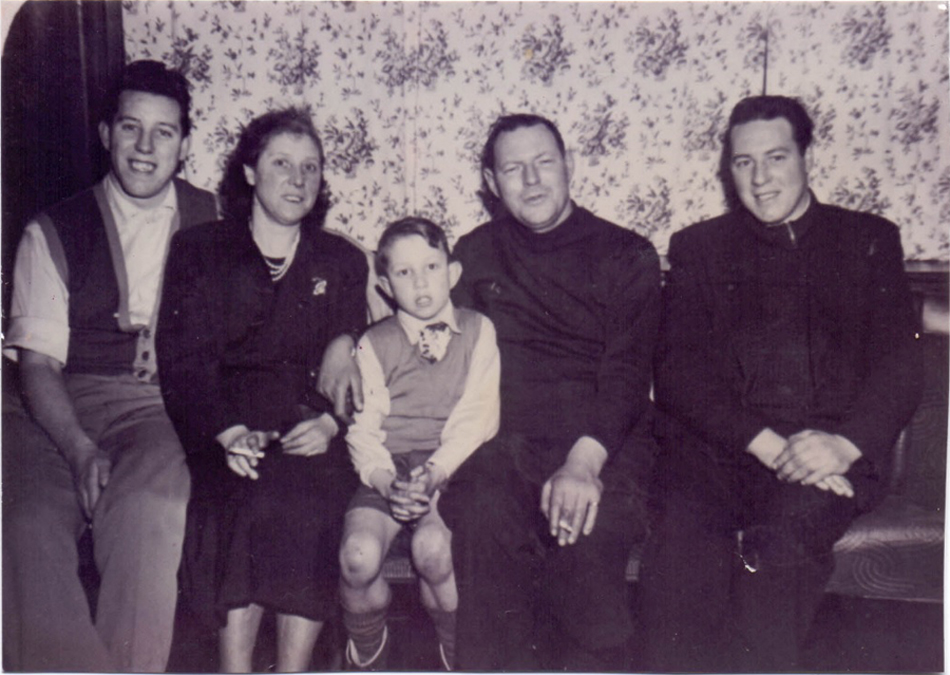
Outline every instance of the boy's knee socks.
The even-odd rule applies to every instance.
[[[343,609],[343,622],[348,635],[356,650],[359,660],[359,665],[369,665],[369,660],[377,654],[383,642],[388,610],[388,606],[381,609],[368,612],[356,613]]]
[[[453,669],[455,665],[456,611],[447,611],[426,607],[427,610],[433,620],[437,636],[442,647],[442,654],[448,668]]]

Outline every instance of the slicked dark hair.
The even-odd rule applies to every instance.
[[[805,155],[813,140],[814,123],[802,103],[797,99],[784,96],[764,95],[744,98],[732,109],[723,138],[722,153],[720,160],[719,175],[724,187],[726,200],[731,210],[741,206],[731,173],[732,151],[732,143],[731,132],[736,126],[758,120],[768,121],[783,118],[787,120],[792,127],[793,139],[801,155]]]
[[[180,124],[182,137],[188,137],[191,131],[190,112],[191,99],[187,80],[179,71],[168,68],[162,63],[154,60],[139,60],[125,66],[118,80],[112,87],[101,108],[100,120],[111,126],[118,112],[120,95],[126,91],[137,91],[167,97],[177,102],[180,109]]]
[[[389,253],[394,243],[400,239],[412,236],[421,236],[431,248],[443,251],[450,262],[453,259],[444,230],[438,225],[427,219],[419,217],[407,217],[391,223],[384,231],[379,241],[374,259],[374,266],[377,276],[388,278]]]
[[[790,97],[765,95],[745,98],[736,105],[731,112],[724,140],[724,146],[731,156],[731,132],[735,126],[757,120],[772,120],[780,118],[786,119],[791,125],[795,142],[801,155],[805,155],[807,148],[812,144],[814,124],[804,107],[799,100]]]
[[[258,160],[273,137],[284,133],[305,136],[313,140],[317,148],[322,172],[325,162],[323,147],[309,112],[301,108],[290,107],[265,113],[251,121],[242,131],[237,145],[228,158],[223,176],[218,190],[223,213],[226,217],[237,220],[247,220],[252,212],[254,188],[246,182],[244,166],[256,167]],[[321,227],[329,204],[329,191],[321,176],[321,183],[314,207],[303,219],[302,226]]]
[[[502,134],[523,128],[538,126],[543,126],[550,131],[562,156],[566,156],[566,146],[562,136],[556,125],[550,120],[537,114],[525,113],[517,113],[502,116],[495,120],[490,128],[487,140],[483,148],[480,159],[483,174],[481,187],[478,194],[484,206],[492,218],[502,215],[505,211],[500,199],[494,195],[484,177],[484,170],[495,171],[495,147],[499,138]]]

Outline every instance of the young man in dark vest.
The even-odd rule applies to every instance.
[[[3,424],[3,666],[12,670],[127,671],[164,671],[169,654],[177,593],[176,574],[179,565],[190,482],[183,451],[163,407],[156,374],[153,339],[165,257],[171,236],[177,229],[217,218],[214,196],[174,177],[189,149],[189,92],[185,77],[152,60],[127,65],[99,123],[100,138],[111,159],[111,171],[100,183],[49,209],[28,224],[16,255],[10,327],[3,353],[18,362],[22,403],[5,401]],[[93,620],[78,574],[77,542],[88,527],[92,530],[95,562],[101,579]]]

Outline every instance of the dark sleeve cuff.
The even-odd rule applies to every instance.
[[[314,419],[324,414],[329,414],[336,423],[338,428],[337,435],[345,435],[348,426],[348,422],[335,414],[332,404],[319,394],[313,392],[308,398],[307,402],[299,406],[300,410],[301,420]]]

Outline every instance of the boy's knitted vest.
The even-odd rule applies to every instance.
[[[114,375],[131,372],[136,354],[137,332],[123,330],[118,324],[119,288],[101,209],[109,209],[100,184],[53,206],[38,218],[48,242],[52,256],[69,292],[69,320],[70,333],[66,371],[76,373]],[[175,178],[177,202],[181,228],[204,222],[216,220],[217,215],[214,195]]]
[[[369,329],[367,335],[382,367],[391,402],[390,413],[382,422],[382,430],[386,433],[385,446],[393,455],[418,450],[435,450],[441,445],[441,434],[446,421],[461,397],[467,380],[472,353],[481,332],[481,315],[471,310],[456,308],[455,314],[460,334],[453,332],[445,355],[439,362],[431,363],[422,357],[417,346],[410,343],[403,328],[395,317],[390,317]]]

